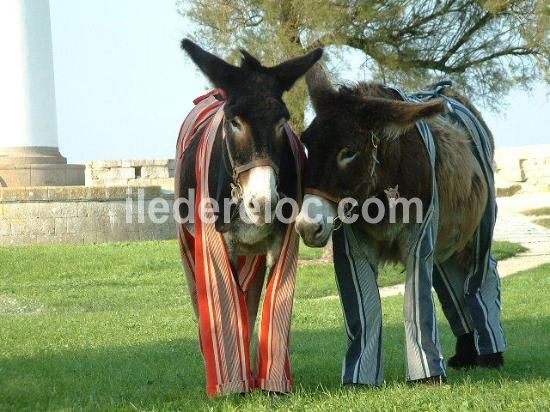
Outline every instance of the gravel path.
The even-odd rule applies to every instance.
[[[495,228],[494,239],[519,243],[525,246],[528,250],[504,261],[498,263],[499,277],[505,277],[517,272],[527,270],[550,262],[550,230],[533,222],[537,217],[526,216],[521,212],[544,207],[550,207],[550,193],[522,195],[497,199],[499,208],[497,222]],[[382,297],[393,296],[404,293],[404,284],[381,288],[380,293]]]
[[[550,262],[550,230],[532,222],[541,216],[526,216],[522,213],[528,210],[546,207],[550,207],[550,193],[517,195],[512,197],[498,198],[499,211],[494,236],[496,240],[515,242],[524,245],[528,250],[504,261],[498,263],[499,277],[505,277],[517,272],[527,270]],[[379,289],[381,297],[386,297],[404,294],[404,283]],[[330,298],[338,298],[335,296]]]

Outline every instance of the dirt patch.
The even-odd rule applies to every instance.
[[[41,314],[46,312],[46,307],[40,303],[30,300],[26,299],[16,298],[12,296],[0,294],[0,315],[30,315]]]

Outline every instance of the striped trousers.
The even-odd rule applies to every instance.
[[[450,117],[465,127],[471,139],[472,151],[482,168],[489,190],[488,203],[473,239],[473,257],[471,267],[465,272],[459,267],[454,256],[444,262],[438,262],[434,269],[434,287],[439,297],[444,312],[456,337],[474,331],[474,340],[478,354],[483,355],[505,351],[506,343],[501,318],[501,292],[496,260],[492,254],[493,231],[497,216],[497,208],[493,169],[493,153],[487,131],[469,110],[459,102],[443,95],[448,103]]]
[[[366,234],[351,225],[343,225],[341,229],[333,233],[333,251],[336,276],[343,312],[348,345],[342,368],[342,384],[383,384],[383,343],[381,303],[377,281],[378,273],[377,257]],[[489,266],[483,279],[476,279],[474,272],[468,273],[461,269],[454,256],[443,263],[418,262],[418,269],[429,273],[429,264],[433,265],[433,285],[453,334],[457,337],[467,333],[474,332],[476,346],[479,354],[489,354],[505,351],[506,345],[501,319],[501,292],[496,259],[491,256]],[[439,343],[434,306],[429,278],[418,271],[407,272],[404,304],[407,380],[413,380],[446,374]]]
[[[333,233],[333,247],[335,271],[343,312],[348,345],[342,368],[342,383],[378,385],[383,384],[383,343],[381,302],[377,283],[378,271],[377,257],[366,234],[351,225],[343,225],[341,229]],[[490,257],[490,265],[483,279],[476,279],[473,272],[468,273],[461,270],[454,256],[443,263],[433,262],[433,286],[438,296],[444,313],[455,336],[474,332],[476,346],[479,354],[503,352],[506,346],[501,320],[501,293],[496,259]],[[431,289],[430,280],[419,272],[410,274],[407,270],[404,302],[407,379],[412,380],[445,374],[439,342]],[[427,262],[423,270],[428,271]]]
[[[214,91],[195,100],[196,105],[182,125],[177,147],[176,159],[183,163],[185,150],[195,133],[200,133],[196,159],[197,193],[195,213],[194,237],[183,224],[178,224],[178,236],[183,265],[193,305],[199,326],[200,348],[203,356],[206,374],[207,392],[210,397],[233,393],[246,393],[255,388],[276,392],[289,392],[294,384],[290,372],[290,356],[289,352],[290,328],[298,255],[299,240],[293,224],[287,226],[282,240],[281,249],[273,267],[269,269],[261,320],[259,324],[258,341],[255,366],[251,366],[251,339],[258,310],[266,272],[265,256],[249,256],[230,259],[224,237],[215,228],[215,219],[209,191],[208,179],[212,149],[218,132],[223,126],[223,112],[220,99],[213,97],[220,91]],[[288,136],[291,147],[295,156],[298,173],[297,184],[301,181],[300,145],[294,134]],[[201,210],[205,213],[204,219]]]
[[[343,312],[348,345],[342,368],[342,384],[360,384],[379,385],[383,383],[382,315],[380,297],[377,284],[378,268],[377,257],[366,234],[352,225],[342,225],[341,229],[333,232],[333,254],[336,276]],[[432,265],[431,256],[426,256],[421,248],[417,248],[408,260],[405,288],[404,310],[406,366],[408,380],[416,380],[432,376],[446,375],[446,369],[440,347],[431,284]]]
[[[473,332],[477,352],[481,355],[491,354],[504,351],[506,347],[506,342],[501,320],[501,300],[500,279],[498,273],[496,259],[491,255],[488,268],[483,279],[476,279],[473,272],[468,273],[463,271],[457,263],[454,256],[443,263],[436,263],[434,270],[433,285],[441,303],[442,308],[454,335],[458,337],[465,334]]]
[[[290,327],[298,252],[298,238],[293,234],[288,237],[288,243],[282,246],[285,254],[284,264],[288,270],[282,270],[283,259],[275,265],[268,278],[258,334],[258,341],[254,369],[251,365],[251,341],[265,279],[266,269],[264,256],[239,258],[237,268],[216,267],[205,276],[196,270],[196,259],[200,254],[196,249],[195,240],[181,224],[178,229],[183,261],[183,265],[192,302],[199,324],[200,347],[205,365],[208,396],[218,396],[233,393],[247,393],[255,388],[276,392],[289,392],[294,385],[290,370]],[[210,234],[216,237],[217,232]]]

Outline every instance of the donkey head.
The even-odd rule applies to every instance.
[[[224,107],[225,149],[229,158],[234,176],[242,190],[241,196],[247,215],[255,222],[259,222],[265,215],[267,208],[273,209],[278,201],[277,178],[282,148],[285,137],[284,127],[290,116],[282,97],[293,85],[322,56],[322,49],[317,49],[306,55],[289,60],[273,67],[265,67],[255,58],[243,49],[240,67],[232,65],[216,56],[205,51],[188,39],[184,39],[180,45],[189,55],[194,62],[213,84],[224,91],[227,99]]]
[[[308,72],[306,79],[311,100],[316,113],[316,117],[301,137],[308,150],[308,161],[305,179],[306,196],[295,226],[307,245],[314,246],[323,246],[327,241],[333,229],[336,216],[338,201],[346,197],[351,197],[360,202],[373,195],[375,167],[385,167],[376,164],[378,146],[390,141],[395,141],[421,119],[433,116],[445,110],[445,104],[440,100],[435,100],[425,103],[409,103],[397,100],[369,96],[359,88],[340,87],[337,91],[332,85],[321,66],[317,64]]]

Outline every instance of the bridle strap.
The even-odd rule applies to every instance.
[[[243,165],[239,166],[233,167],[233,173],[236,178],[242,173],[253,168],[263,166],[268,166],[272,167],[276,175],[278,175],[279,170],[276,164],[270,159],[257,159],[249,162]]]
[[[228,139],[226,139],[225,132],[223,134],[223,139],[225,142],[226,147],[226,151],[228,156],[232,171],[232,175],[235,181],[235,184],[240,174],[253,168],[263,166],[271,166],[278,177],[279,170],[278,166],[274,163],[272,159],[256,159],[246,163],[242,165],[236,166],[232,153],[229,146]]]
[[[318,189],[312,188],[306,188],[303,193],[307,194],[314,195],[322,197],[332,202],[337,204],[339,203],[341,199],[337,197],[331,195],[325,192]]]

